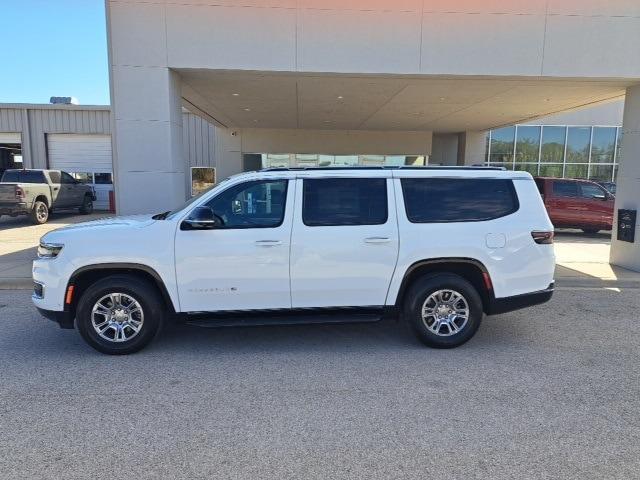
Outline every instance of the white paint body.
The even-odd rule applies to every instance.
[[[553,280],[555,261],[552,245],[539,245],[532,240],[531,232],[553,229],[532,177],[528,173],[488,170],[359,170],[275,171],[252,172],[234,176],[163,220],[154,220],[149,216],[113,218],[66,227],[46,234],[41,241],[65,245],[56,259],[36,259],[33,266],[33,279],[45,286],[44,298],[33,298],[34,303],[44,310],[63,311],[66,288],[74,272],[85,266],[116,263],[142,264],[156,272],[164,284],[176,312],[187,312],[355,306],[390,306],[395,304],[405,274],[412,265],[423,260],[450,258],[472,259],[483,264],[490,276],[495,297],[501,298],[545,290]],[[513,214],[490,221],[416,224],[407,220],[400,179],[414,177],[497,178],[512,179],[519,201],[519,209]],[[384,225],[309,227],[302,223],[302,185],[305,178],[325,178],[329,177],[352,178],[369,177],[386,178],[388,198],[388,218]],[[284,219],[280,227],[184,231],[179,226],[195,208],[231,186],[257,179],[285,179],[289,181]]]

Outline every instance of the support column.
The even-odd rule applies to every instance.
[[[627,89],[626,93],[622,131],[621,162],[617,177],[617,191],[615,204],[614,217],[610,256],[610,263],[636,271],[640,271],[640,225],[636,224],[635,243],[621,242],[616,239],[617,225],[617,209],[631,209],[640,210],[640,84]]]
[[[467,131],[458,134],[458,152],[457,165],[461,166],[468,165],[483,165],[485,161],[486,151],[486,132]]]
[[[185,201],[185,164],[183,153],[181,99],[179,75],[165,67],[145,67],[113,66],[114,78],[112,96],[114,123],[114,173],[116,185],[116,205],[118,214],[155,213],[173,209]]]

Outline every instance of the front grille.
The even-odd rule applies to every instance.
[[[44,296],[44,287],[42,284],[35,282],[34,283],[34,295],[38,298],[43,298]]]

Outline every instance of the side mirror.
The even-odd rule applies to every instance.
[[[224,223],[221,217],[215,214],[211,208],[207,206],[200,206],[195,208],[187,219],[182,222],[181,227],[182,230],[207,230],[221,227]]]

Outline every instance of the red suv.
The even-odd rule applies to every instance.
[[[594,182],[586,180],[552,178],[542,177],[537,177],[535,180],[550,218],[556,228],[574,228],[581,229],[586,233],[595,233],[601,230],[612,230],[615,197],[601,186]]]

